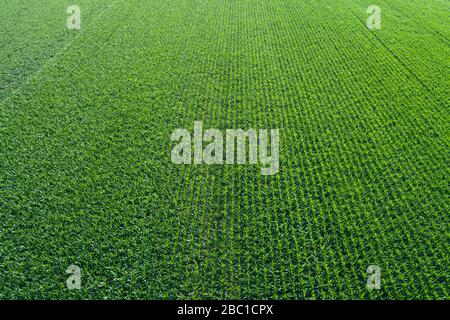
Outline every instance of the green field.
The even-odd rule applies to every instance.
[[[450,37],[450,2],[446,0],[171,0],[92,0],[60,1],[0,0],[0,299],[449,299],[450,256],[449,77]],[[202,121],[204,128],[280,129],[280,171],[272,176],[260,175],[260,165],[175,165],[171,160],[171,133],[179,127],[193,131],[194,121]],[[81,290],[68,290],[66,268],[72,263],[82,268]],[[66,30],[67,6],[77,4],[81,9],[81,30]],[[382,29],[367,29],[367,6],[377,4],[382,10]],[[381,267],[381,290],[367,290],[368,265]]]

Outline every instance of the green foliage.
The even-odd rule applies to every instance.
[[[383,0],[378,3],[382,10],[382,30],[368,30],[365,24],[368,1],[228,0],[79,1],[83,26],[79,33],[65,30],[67,2],[1,1],[0,28],[0,298],[65,299],[271,298],[276,299],[448,299],[449,253],[449,135],[448,74],[449,38],[447,1]],[[260,176],[258,166],[175,166],[170,160],[170,134],[177,128],[190,128],[197,119],[210,128],[280,128],[280,172],[274,176]],[[378,291],[366,290],[366,268],[373,263],[382,269],[382,288]],[[82,269],[82,290],[68,291],[65,269],[74,263]]]

